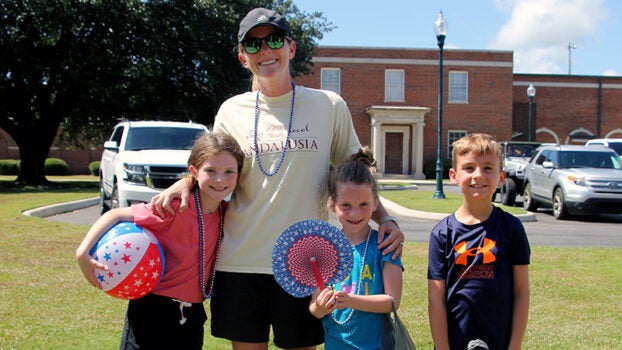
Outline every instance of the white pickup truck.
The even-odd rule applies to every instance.
[[[110,138],[104,144],[99,173],[100,181],[100,214],[112,208],[126,207],[135,203],[148,202],[155,195],[172,184],[187,171],[187,161],[194,141],[201,134],[209,130],[202,124],[178,122],[154,121],[124,121],[115,126]]]

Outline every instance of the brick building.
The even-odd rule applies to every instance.
[[[533,106],[535,140],[543,142],[584,144],[587,139],[606,137],[617,138],[622,138],[622,77],[559,75],[514,74],[513,121],[526,130],[527,122],[525,118],[528,113],[528,98],[526,94],[526,88],[531,82],[537,90]]]
[[[470,132],[487,132],[500,140],[528,140],[529,101],[525,90],[533,83],[537,90],[532,107],[532,139],[536,141],[562,143],[583,143],[587,139],[597,137],[622,137],[622,77],[556,75],[513,74],[513,52],[507,51],[445,50],[443,57],[442,156],[450,159],[451,142]],[[372,146],[377,159],[379,171],[385,175],[400,174],[423,179],[423,164],[436,160],[438,127],[438,50],[347,47],[318,47],[315,52],[313,71],[309,75],[295,79],[298,84],[337,91],[348,103],[361,143]]]
[[[622,77],[562,75],[513,74],[513,51],[462,50],[445,49],[443,59],[442,158],[450,158],[451,142],[470,132],[487,132],[500,140],[528,140],[529,101],[525,91],[531,83],[537,88],[532,107],[532,140],[559,143],[583,143],[588,139],[598,137],[622,137]],[[382,174],[424,178],[423,168],[425,163],[436,161],[438,117],[438,49],[371,48],[361,47],[316,47],[311,74],[294,79],[297,84],[337,91],[346,101],[351,111],[356,130],[362,144],[371,146],[376,156],[379,170]],[[74,152],[55,146],[48,157],[57,157],[68,161],[71,173],[88,173],[88,163],[100,159],[101,147]],[[0,130],[0,159],[20,158],[14,143],[4,131]]]

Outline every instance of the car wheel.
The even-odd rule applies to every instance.
[[[554,193],[553,198],[553,215],[556,219],[560,220],[564,219],[568,217],[568,213],[565,204],[565,200],[563,192],[561,188],[557,188]]]
[[[534,199],[533,196],[531,189],[531,186],[528,182],[525,186],[523,196],[523,208],[528,211],[536,211],[538,207],[538,205]]]
[[[110,210],[110,208],[106,203],[106,196],[103,184],[103,182],[100,178],[100,192],[99,205],[99,209],[100,215]]]
[[[118,190],[116,182],[113,185],[110,201],[110,209],[119,208],[119,199]]]
[[[504,183],[501,187],[500,191],[501,199],[501,203],[508,206],[514,206],[515,204],[517,192],[516,188],[516,184],[512,178],[506,178]]]

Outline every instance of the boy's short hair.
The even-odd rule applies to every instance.
[[[452,144],[453,148],[452,155],[452,165],[456,169],[458,157],[466,154],[472,152],[476,154],[492,154],[497,156],[499,160],[500,169],[503,169],[504,162],[503,159],[503,148],[492,136],[484,133],[473,133],[465,136],[456,141]]]

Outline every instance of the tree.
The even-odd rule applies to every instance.
[[[319,12],[309,14],[301,12],[290,0],[263,1],[139,0],[0,0],[0,125],[15,141],[20,149],[21,167],[17,180],[19,184],[39,185],[48,183],[44,173],[44,160],[60,128],[63,139],[75,144],[88,140],[98,144],[120,118],[134,120],[145,119],[190,120],[210,125],[220,103],[225,99],[249,88],[249,73],[236,61],[237,32],[239,21],[252,8],[258,6],[273,7],[290,19],[298,47],[292,70],[294,75],[308,73],[313,48],[324,32],[332,30],[332,24],[326,21]]]

